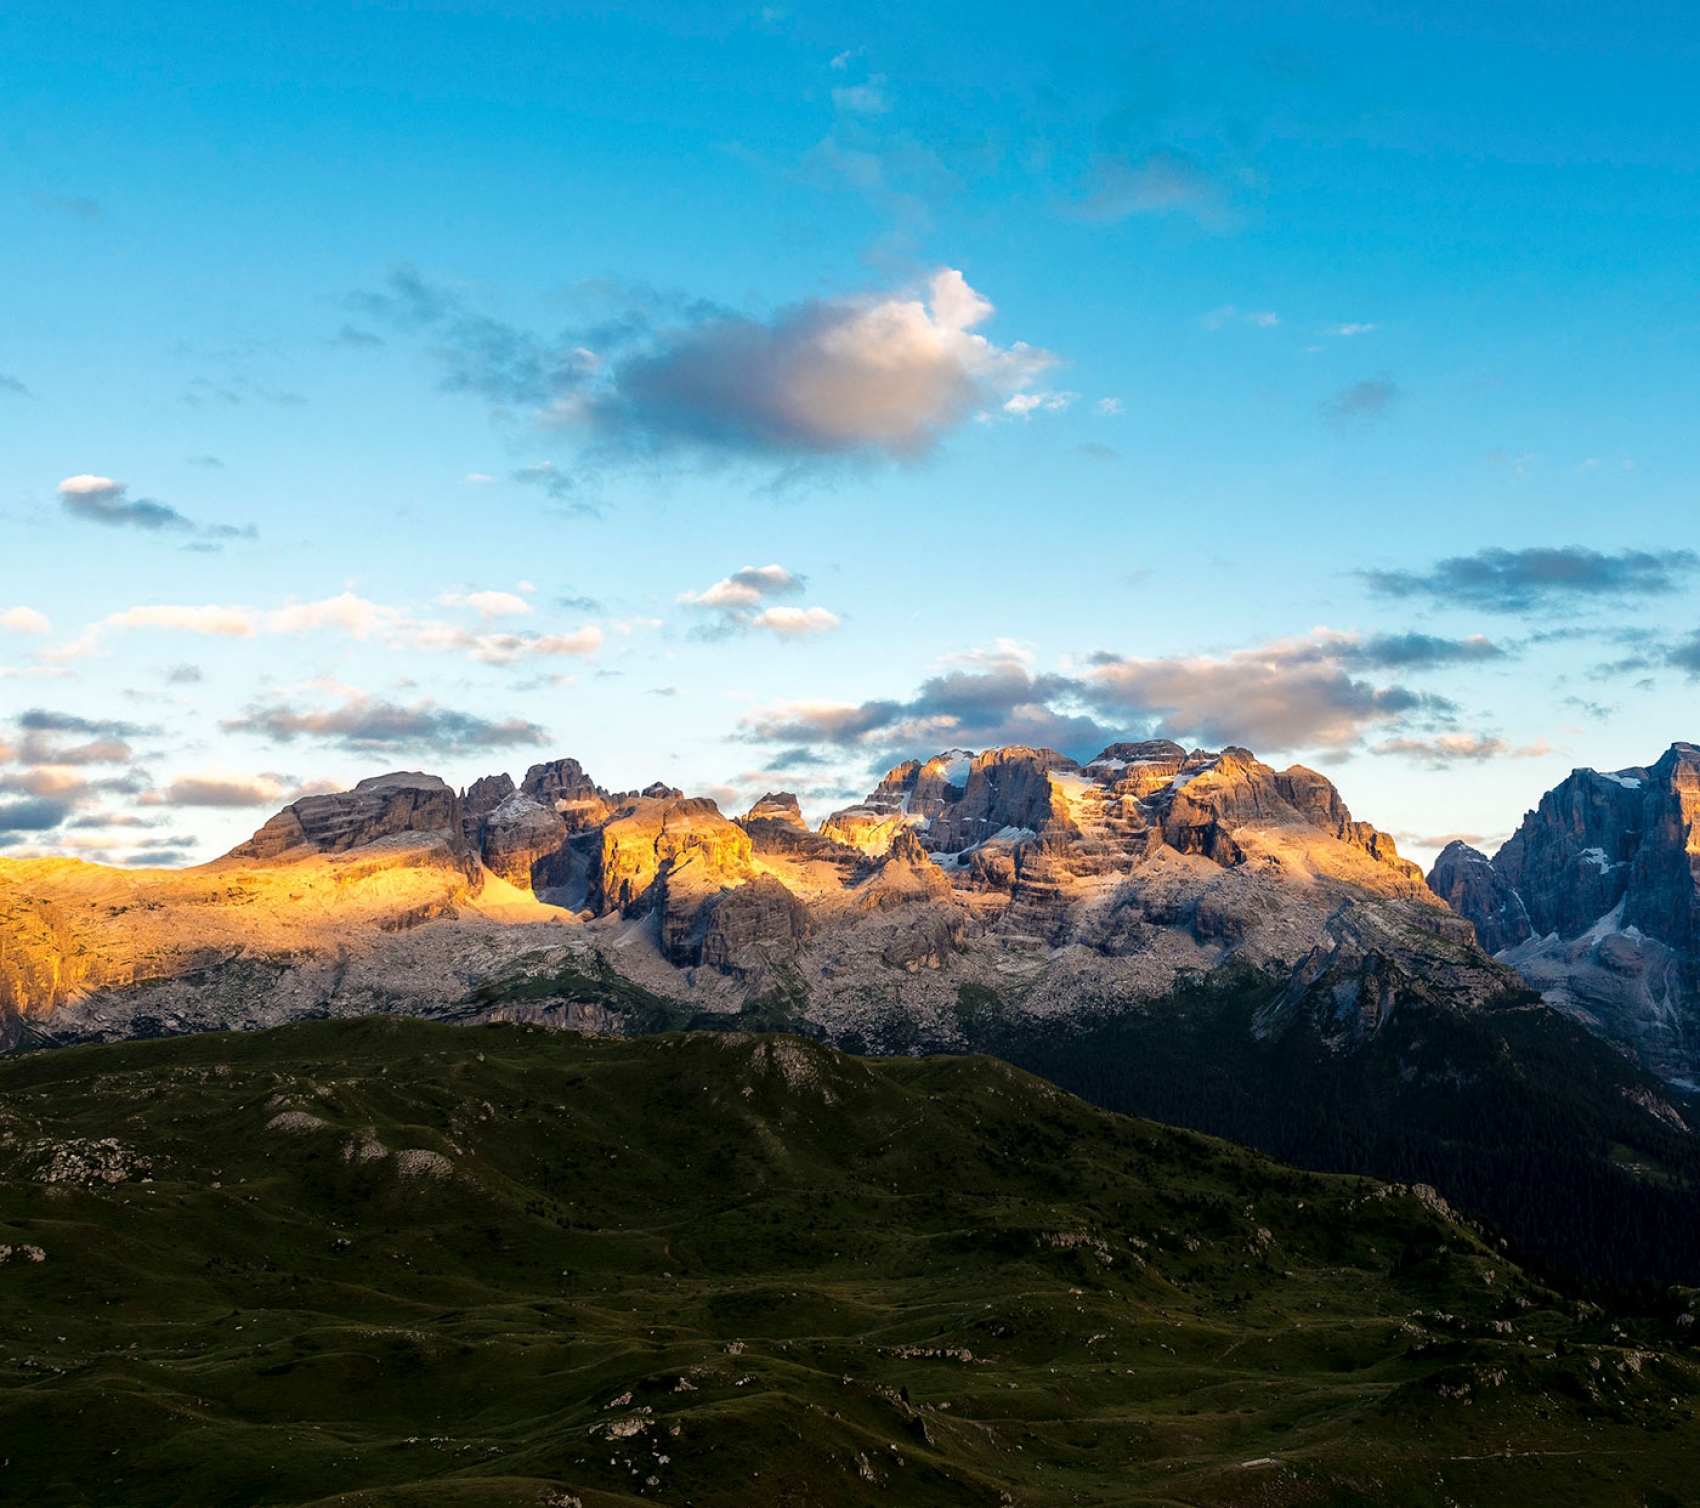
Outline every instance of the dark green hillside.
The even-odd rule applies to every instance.
[[[1101,1112],[990,1059],[859,1061],[795,1039],[723,1034],[598,1041],[504,1025],[467,1029],[379,1018],[37,1054],[0,1065],[0,1501],[37,1505],[346,1504],[350,1505],[931,1504],[1673,1504],[1692,1499],[1700,1378],[1684,1297],[1637,1321],[1560,1301],[1423,1193],[1295,1172],[1224,1143]]]
[[[1166,1001],[1047,1029],[978,1002],[970,1033],[979,1046],[1045,1076],[1098,1105],[1208,1131],[1310,1168],[1434,1184],[1456,1205],[1493,1222],[1534,1258],[1570,1274],[1614,1284],[1667,1281],[1700,1284],[1700,1139],[1692,1100],[1644,1075],[1609,1046],[1528,994],[1467,1014],[1417,1007],[1396,1012],[1374,1039],[1348,1054],[1332,1052],[1307,1031],[1291,1030],[1271,1042],[1256,1039],[1253,1021],[1276,987],[1248,972],[1203,981]]]

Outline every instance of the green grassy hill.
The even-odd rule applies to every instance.
[[[27,1504],[621,1505],[626,1504],[1506,1504],[1670,1505],[1693,1500],[1700,1371],[1685,1294],[1639,1319],[1601,1312],[1545,1289],[1425,1192],[1296,1172],[1225,1143],[1096,1110],[989,1058],[861,1061],[797,1039],[719,1033],[596,1041],[505,1025],[469,1029],[376,1019],[32,1054],[0,1065],[0,1501]]]

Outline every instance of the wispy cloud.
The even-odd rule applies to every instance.
[[[104,219],[105,211],[102,205],[92,197],[36,191],[29,196],[36,207],[50,213],[91,223]]]
[[[1469,607],[1494,612],[1514,612],[1587,601],[1619,601],[1668,595],[1680,589],[1700,568],[1700,556],[1689,550],[1624,550],[1608,554],[1580,546],[1554,548],[1484,549],[1472,555],[1445,558],[1426,571],[1366,570],[1358,573],[1376,594],[1396,598],[1426,597],[1440,605]]]
[[[1409,737],[1391,739],[1372,745],[1368,751],[1375,755],[1407,758],[1434,769],[1464,763],[1478,763],[1497,758],[1538,758],[1554,752],[1544,739],[1515,748],[1503,738],[1489,735],[1456,733],[1425,738]]]
[[[1182,214],[1211,229],[1224,229],[1231,221],[1230,205],[1221,184],[1195,158],[1174,149],[1157,149],[1137,158],[1102,154],[1091,162],[1087,175],[1087,192],[1077,208],[1084,218],[1104,222],[1120,221],[1136,215]]]
[[[345,592],[334,597],[287,604],[267,611],[240,605],[200,604],[149,604],[125,609],[91,624],[67,645],[43,652],[43,658],[58,662],[77,659],[94,652],[113,633],[149,630],[242,639],[266,635],[302,636],[326,631],[396,649],[464,653],[485,663],[504,664],[530,657],[587,657],[595,654],[605,641],[601,627],[594,624],[554,632],[495,630],[488,625],[493,617],[530,609],[523,599],[504,593],[462,593],[458,604],[480,615],[478,628],[471,628],[449,619],[417,616],[410,611]]]
[[[148,531],[171,531],[197,534],[203,542],[257,536],[252,526],[240,528],[228,525],[199,525],[175,509],[154,499],[130,496],[127,484],[108,477],[86,473],[67,477],[58,484],[56,490],[63,511],[72,517],[110,527],[133,527]]]
[[[492,720],[464,711],[443,707],[428,698],[404,706],[352,687],[328,687],[332,705],[307,705],[284,696],[250,706],[243,714],[220,724],[226,732],[249,733],[283,745],[302,738],[337,745],[357,753],[417,749],[448,755],[483,749],[539,745],[547,740],[545,729],[523,718]]]
[[[1335,427],[1343,430],[1364,429],[1387,420],[1402,396],[1402,391],[1386,373],[1345,386],[1329,397],[1322,405],[1322,416]]]

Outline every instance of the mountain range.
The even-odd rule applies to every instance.
[[[457,1021],[512,1020],[615,1034],[688,1025],[781,1027],[872,1054],[991,1049],[1104,1103],[1225,1134],[1315,1167],[1421,1179],[1498,1221],[1538,1257],[1609,1277],[1700,1275],[1700,1228],[1688,1190],[1700,1167],[1687,1092],[1693,1083],[1700,751],[1680,744],[1646,770],[1572,774],[1492,859],[1454,844],[1426,879],[1381,830],[1353,818],[1328,779],[1300,766],[1278,771],[1240,747],[1208,752],[1161,741],[1115,744],[1083,764],[1049,749],[955,750],[898,765],[860,802],[809,828],[793,795],[772,793],[736,819],[669,786],[611,793],[567,758],[453,789],[433,775],[399,772],[293,803],[219,861],[178,872],[117,869],[58,859],[0,861],[0,1018],[10,1045],[96,1041],[389,1011]]]

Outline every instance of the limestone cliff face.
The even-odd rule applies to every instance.
[[[231,851],[231,857],[268,861],[296,851],[341,853],[399,833],[450,834],[457,843],[464,841],[460,801],[453,790],[438,777],[417,772],[399,772],[363,780],[350,792],[304,797],[270,820],[250,840]]]
[[[484,866],[519,889],[532,890],[534,866],[560,851],[569,834],[569,826],[559,811],[523,791],[515,791],[486,816],[480,831],[480,849]]]
[[[655,883],[665,875],[680,871],[675,890],[722,889],[753,876],[751,839],[744,830],[721,815],[715,803],[710,799],[667,796],[637,798],[602,828],[600,856],[591,894],[594,909],[632,914],[653,904]]]
[[[1653,765],[1608,772],[1578,769],[1544,796],[1491,861],[1491,877],[1481,874],[1482,856],[1449,848],[1430,875],[1429,885],[1475,925],[1483,944],[1512,965],[1552,1004],[1632,1051],[1652,1070],[1682,1083],[1700,1080],[1700,810],[1700,748],[1679,742]]]

